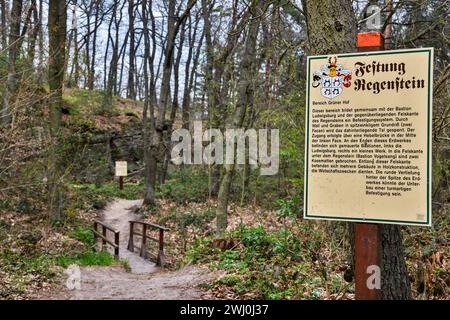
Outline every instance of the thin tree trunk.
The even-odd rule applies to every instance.
[[[9,48],[8,55],[8,73],[5,90],[3,97],[3,106],[1,116],[3,124],[8,125],[11,121],[11,108],[15,92],[17,88],[17,82],[16,67],[17,59],[19,51],[20,37],[20,29],[22,10],[22,0],[14,0],[12,6],[10,21]]]
[[[38,38],[39,30],[39,14],[37,5],[36,0],[32,0],[31,3],[32,8],[33,6],[33,31],[30,37],[29,42],[28,58],[29,60],[30,70],[34,65],[35,56],[36,48],[36,39]]]
[[[127,97],[134,100],[136,99],[135,80],[135,71],[136,73],[135,66],[136,55],[135,48],[135,29],[134,25],[135,21],[134,6],[134,0],[128,0],[129,29],[130,40],[129,45],[130,45],[129,52],[129,65],[128,76],[127,93]]]
[[[167,41],[164,50],[163,76],[162,76],[160,94],[158,106],[158,116],[156,122],[155,129],[152,133],[151,145],[151,149],[148,166],[155,170],[149,170],[147,180],[150,183],[154,184],[151,186],[146,186],[146,190],[155,190],[156,175],[156,171],[158,160],[158,151],[161,143],[162,143],[163,132],[166,128],[166,112],[169,98],[170,88],[171,74],[173,62],[173,55],[175,39],[181,26],[184,22],[190,12],[196,1],[197,0],[189,0],[186,8],[183,14],[175,20],[175,0],[169,0],[169,4],[167,37]],[[144,198],[143,206],[151,206],[155,205],[154,193],[152,194],[146,192]]]
[[[153,49],[150,54],[150,40],[148,26],[148,12],[152,13],[152,1],[150,1],[149,10],[147,8],[147,0],[142,0],[142,16],[144,44],[144,65],[143,69],[144,77],[144,98],[143,121],[143,140],[145,169],[145,199],[144,201],[146,205],[155,205],[155,182],[156,175],[152,173],[157,171],[156,163],[153,159],[151,145],[151,133],[154,132],[155,123],[154,116],[154,106],[151,95],[151,92],[155,89],[154,84],[154,78],[153,65],[156,49],[155,35],[156,25],[152,15],[152,31]],[[150,125],[148,122],[148,109],[150,112]],[[148,69],[150,68],[151,79],[149,81]]]
[[[38,28],[39,28],[38,34],[39,40],[38,44],[39,48],[38,59],[38,83],[42,85],[44,73],[44,35],[42,22],[43,20],[43,1],[45,0],[39,0],[39,24]]]
[[[7,29],[8,11],[8,7],[6,1],[7,0],[0,0],[0,5],[1,15],[0,20],[1,18],[1,45],[2,50],[6,50],[7,48],[7,33],[8,35]]]
[[[171,157],[171,135],[173,128],[174,120],[175,122],[176,113],[179,107],[179,101],[178,97],[179,93],[179,71],[185,37],[185,22],[182,23],[179,44],[178,48],[177,55],[173,68],[174,76],[174,86],[172,104],[170,116],[167,130],[167,134],[165,136],[165,141],[164,145],[166,146],[164,160],[160,176],[160,184],[164,184],[166,178],[168,167],[169,162]]]
[[[256,56],[256,46],[260,23],[260,17],[266,6],[266,1],[261,1],[255,0],[251,5],[252,17],[255,19],[249,25],[243,53],[239,68],[240,72],[238,86],[238,97],[232,123],[232,128],[242,128],[245,118],[247,107],[252,106],[254,97],[254,86],[253,81],[257,75]],[[216,212],[217,222],[217,234],[220,235],[224,232],[228,224],[227,213],[230,190],[235,168],[234,160],[232,164],[225,164],[225,173],[219,188],[218,201]],[[233,149],[236,150],[236,144],[233,142]]]
[[[67,22],[67,14],[65,1],[53,0],[49,0],[48,25],[49,43],[48,76],[48,80],[50,93],[49,97],[50,119],[50,132],[52,140],[49,161],[49,208],[50,216],[53,221],[61,220],[62,216],[61,208],[62,202],[62,184],[61,179],[62,171],[58,149],[61,119],[62,99],[62,94],[64,75],[66,38]]]
[[[95,81],[95,67],[97,48],[97,37],[98,29],[101,23],[101,20],[99,24],[99,22],[100,4],[101,0],[96,0],[95,3],[95,10],[94,27],[94,31],[92,37],[93,37],[92,50],[92,55],[90,63],[88,78],[88,87],[89,91],[94,89]]]
[[[221,89],[221,84],[225,69],[229,66],[229,59],[232,51],[236,45],[240,33],[235,29],[237,21],[237,1],[234,1],[232,18],[230,30],[227,38],[226,45],[217,55],[214,51],[211,27],[210,14],[210,9],[208,1],[202,0],[202,7],[204,23],[204,28],[206,43],[206,55],[205,82],[207,98],[207,108],[210,119],[210,126],[216,128],[220,128],[224,126],[226,122],[225,100],[222,100]],[[209,193],[210,197],[214,197],[218,195],[220,185],[221,169],[218,164],[213,164],[210,168],[210,172]],[[243,24],[250,13],[248,9],[242,16],[239,29],[243,29]],[[223,86],[227,86],[226,81],[223,81]]]
[[[193,74],[196,70],[198,59],[198,52],[200,52],[201,46],[201,40],[194,58],[194,65],[191,71],[190,68],[193,57],[193,53],[196,37],[198,25],[200,19],[197,19],[193,30],[192,31],[191,18],[189,15],[189,28],[188,37],[189,47],[188,54],[185,65],[185,70],[184,85],[182,107],[182,128],[189,130],[190,97],[190,93],[192,88],[192,84]]]
[[[114,2],[112,10],[112,15],[108,30],[108,37],[111,44],[112,50],[112,55],[108,75],[105,91],[102,104],[102,112],[104,113],[111,109],[112,101],[113,94],[117,92],[117,75],[119,55],[119,51],[118,49],[119,45],[119,41],[118,37],[119,29],[120,22],[122,18],[121,10],[118,10],[117,3],[118,2]],[[113,24],[115,27],[115,34],[113,39],[112,32],[112,28]],[[119,20],[117,17],[117,10],[120,14]]]
[[[66,70],[66,74],[68,74],[68,76],[66,80],[66,87],[71,88],[72,86],[72,79],[73,69],[75,57],[75,49],[77,46],[77,38],[75,37],[76,33],[77,26],[76,1],[73,5],[72,12],[72,16],[71,29],[69,35],[69,37],[67,43],[66,58],[65,60],[66,64],[65,68]],[[69,73],[70,50],[71,52],[72,42],[74,45],[74,56],[72,60],[72,63],[71,70]]]

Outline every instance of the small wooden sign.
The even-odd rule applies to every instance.
[[[127,176],[127,162],[125,161],[116,161],[115,164],[115,175],[118,177],[123,177]]]

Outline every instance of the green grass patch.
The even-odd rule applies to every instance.
[[[90,184],[74,185],[71,187],[77,188],[80,192],[84,192],[88,193],[106,196],[106,197],[119,198],[130,200],[135,200],[142,199],[144,194],[144,185],[140,183],[133,183],[125,182],[123,190],[120,190],[118,182],[109,182],[105,183],[98,187],[94,184]],[[100,203],[101,200],[96,199],[93,205],[97,205],[101,207],[104,202]]]
[[[30,274],[37,274],[40,276],[49,277],[55,274],[51,269],[52,263],[52,258],[44,254],[40,255],[31,256],[27,256],[21,253],[11,251],[7,249],[0,254],[1,268],[19,275]]]
[[[165,184],[158,186],[157,192],[157,196],[170,199],[178,203],[197,202],[203,202],[207,200],[209,194],[208,185],[208,175],[207,171],[184,168],[173,172],[168,177]]]
[[[82,226],[78,227],[71,233],[71,237],[75,238],[77,240],[82,242],[88,246],[93,246],[94,244],[94,238],[93,233],[91,228],[87,227],[80,227]]]
[[[106,251],[93,252],[95,251],[87,251],[73,257],[67,256],[63,256],[56,258],[56,264],[60,266],[65,268],[70,265],[75,264],[81,266],[104,266],[121,265],[122,262],[114,259],[112,255]]]

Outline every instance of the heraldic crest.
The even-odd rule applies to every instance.
[[[314,72],[312,86],[315,88],[321,86],[321,95],[326,98],[332,99],[338,96],[343,92],[343,88],[347,88],[351,86],[351,70],[344,69],[343,65],[337,63],[337,57],[330,57],[327,64],[321,66],[320,70]]]

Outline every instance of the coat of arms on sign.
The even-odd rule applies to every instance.
[[[326,98],[332,99],[338,96],[342,93],[344,88],[347,88],[351,86],[351,70],[345,69],[342,64],[337,64],[337,57],[330,57],[328,60],[328,64],[322,65],[321,69],[313,73],[313,80],[312,85],[314,88],[321,87],[321,95]]]

